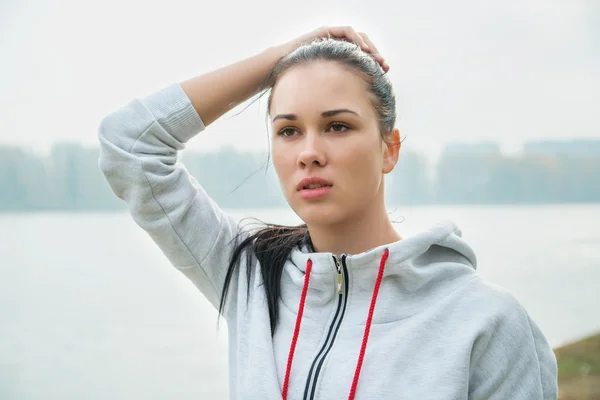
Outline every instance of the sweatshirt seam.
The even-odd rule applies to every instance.
[[[531,322],[528,316],[526,316],[529,330],[529,332],[533,341],[535,351],[538,370],[538,375],[541,392],[542,397],[543,397],[545,393],[545,389],[544,382],[542,375],[542,370],[540,360],[540,356],[538,350],[537,342],[535,338],[531,324]],[[522,306],[520,307],[525,311]]]
[[[215,238],[209,247],[209,249],[206,253],[206,254],[202,259],[201,261],[197,261],[200,267],[204,270],[203,266],[202,265],[206,259],[210,256],[212,252],[215,248],[218,240],[221,235],[222,231],[223,219],[223,213],[218,213],[219,214],[218,229],[218,234],[214,236],[216,237]],[[193,256],[195,260],[196,258],[186,244],[186,248],[192,253],[192,257]],[[217,292],[218,293],[216,286],[215,287],[213,283],[213,286]],[[194,198],[195,199],[198,194],[197,192]]]
[[[202,271],[206,276],[208,281],[215,292],[215,293],[219,299],[219,293],[214,283],[202,266],[202,263],[206,258],[212,251],[215,245],[218,238],[218,234],[216,237],[212,244],[211,243],[210,249],[207,254],[202,260],[202,262],[198,260],[194,253],[193,253],[184,239],[181,236],[175,227],[168,214],[158,199],[156,198],[153,187],[145,172],[144,164],[145,166],[144,160],[140,158],[141,165],[142,169],[142,173],[150,189],[150,191],[154,200],[159,207],[166,218],[171,228],[179,240],[183,245],[197,265]],[[221,225],[221,219],[219,222],[219,232]],[[196,198],[197,192],[194,198]]]
[[[130,154],[135,155],[135,153],[133,153],[133,149],[136,145],[140,139],[152,126],[156,122],[158,121],[154,120],[152,121],[151,121],[149,125],[141,131],[141,132],[135,139],[131,145],[126,151]],[[118,147],[117,145],[111,142],[114,145]],[[142,171],[143,173],[143,168]]]
[[[176,229],[169,216],[160,202],[155,195],[153,186],[150,181],[145,171],[145,163],[143,159],[138,156],[138,160],[140,161],[142,174],[148,185],[152,197],[166,218],[171,228],[179,240],[184,246],[198,266],[203,272],[218,298],[220,297],[217,289],[214,283],[202,266],[202,262],[208,257],[214,248],[219,235],[216,236],[205,257],[200,262],[196,257],[187,244]],[[133,150],[143,135],[147,133],[154,124],[158,124],[160,128],[164,130],[154,115],[143,102],[141,102],[151,114],[154,118],[151,122],[135,139],[133,143],[129,148],[128,153],[134,155]],[[195,200],[198,195],[197,191],[186,211],[191,207],[193,200]],[[219,233],[222,223],[222,216],[219,216]]]
[[[211,254],[217,242],[219,235],[215,235],[215,238],[213,242],[209,247],[207,254],[199,261],[186,243],[177,231],[168,214],[160,202],[159,202],[154,193],[153,187],[145,171],[145,165],[144,160],[140,157],[138,157],[141,163],[142,173],[147,182],[154,200],[159,206],[166,217],[171,227],[179,239],[184,245],[196,263],[203,269],[202,264],[207,257]],[[155,118],[148,127],[144,129],[140,135],[135,140],[128,152],[134,154],[132,150],[139,141],[142,136],[156,123],[163,129],[162,125],[160,125],[159,120]],[[194,201],[198,196],[198,191],[196,191],[195,195],[186,208],[184,214],[192,207]],[[219,228],[219,232],[222,225],[222,215],[219,215],[219,220],[218,224]],[[172,112],[169,116],[184,109],[183,108]],[[161,118],[161,120],[165,120],[169,117]],[[216,291],[216,288],[212,282],[211,283]],[[176,162],[180,162],[177,158]],[[148,107],[144,103],[144,106]]]

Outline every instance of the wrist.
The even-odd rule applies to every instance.
[[[263,50],[255,56],[255,61],[256,71],[261,71],[260,74],[258,91],[262,91],[268,87],[270,83],[265,80],[270,79],[269,74],[270,76],[274,67],[279,60],[291,51],[292,47],[284,45],[279,45],[267,48]]]
[[[280,45],[269,47],[262,51],[261,54],[267,62],[270,68],[271,68],[283,57],[290,52],[293,48],[288,43]]]

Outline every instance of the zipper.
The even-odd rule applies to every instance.
[[[306,400],[314,400],[316,387],[320,371],[326,357],[333,346],[336,337],[345,313],[347,302],[349,281],[346,263],[346,255],[342,254],[340,257],[333,255],[333,259],[337,270],[337,285],[338,301],[336,311],[325,341],[323,345],[312,362],[307,379],[303,399]]]
[[[337,280],[338,294],[342,294],[342,280],[343,282],[342,266],[341,261],[336,257],[334,255],[334,259],[336,263],[336,267],[338,272]]]

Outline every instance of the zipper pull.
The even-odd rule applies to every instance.
[[[339,258],[337,257],[335,257],[336,265],[338,273],[337,276],[337,282],[338,294],[342,294],[342,284],[343,280],[342,271],[342,266]]]

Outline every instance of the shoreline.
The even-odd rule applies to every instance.
[[[573,342],[554,348],[558,364],[558,377],[559,399],[564,400],[583,400],[600,399],[600,332],[599,332]]]

